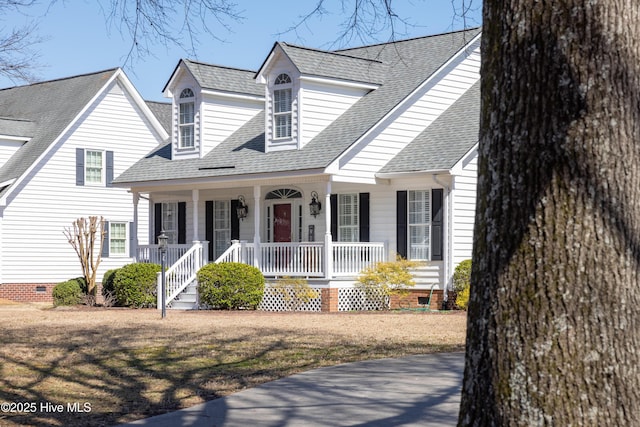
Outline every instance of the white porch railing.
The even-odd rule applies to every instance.
[[[385,248],[384,243],[368,242],[348,242],[333,242],[333,276],[356,276],[365,268],[378,262],[386,261]]]
[[[207,242],[194,242],[192,247],[176,262],[172,264],[166,263],[170,266],[165,273],[165,285],[166,305],[172,301],[189,285],[196,280],[196,276],[199,269],[207,262],[208,256],[208,246]],[[157,274],[157,288],[158,302],[157,307],[161,310],[162,282],[162,271]]]
[[[141,245],[137,247],[137,262],[144,262],[161,264],[161,257],[158,244],[154,245]],[[166,258],[166,265],[172,265],[180,259],[192,246],[191,244],[170,244],[167,249]]]
[[[259,267],[265,276],[292,276],[325,277],[325,249],[323,243],[315,242],[283,243],[260,243],[257,261],[254,255],[255,249],[254,244],[235,241],[215,262],[241,262]],[[333,254],[333,271],[331,277],[357,276],[364,268],[378,262],[387,260],[384,243],[372,243],[368,242],[356,243],[349,243],[333,242],[332,246]]]

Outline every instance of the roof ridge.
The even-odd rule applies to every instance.
[[[384,62],[378,60],[359,57],[358,56],[350,55],[345,54],[338,51],[333,51],[325,50],[303,46],[292,44],[285,42],[277,42],[283,44],[290,47],[321,53],[344,57],[352,59],[363,60],[363,61],[379,63],[380,64],[384,64]]]
[[[78,78],[91,76],[105,73],[110,72],[114,72],[120,69],[120,67],[116,67],[112,68],[106,69],[99,71],[91,72],[70,76],[53,79],[15,86],[4,88],[0,88],[0,91],[3,91],[15,89],[35,86],[49,83],[53,83]]]
[[[183,58],[182,60],[193,64],[219,68],[237,71],[247,72],[251,73],[255,73],[257,71],[235,67],[222,65],[200,61],[190,60],[192,59],[187,58]]]
[[[407,39],[396,40],[385,42],[376,43],[368,45],[356,46],[348,48],[338,49],[333,52],[346,52],[344,51],[363,49],[382,46],[414,41],[419,39],[423,39],[450,35],[464,32],[468,32],[476,30],[482,28],[482,26],[478,26],[476,27],[468,28],[464,29],[451,31],[447,32],[421,36],[412,37]]]

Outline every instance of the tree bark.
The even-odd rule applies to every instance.
[[[482,99],[477,206],[465,370],[459,426],[513,426],[640,425],[640,309],[639,292],[640,228],[640,8],[631,0],[496,1],[484,0],[482,52]]]

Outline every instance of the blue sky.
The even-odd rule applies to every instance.
[[[125,65],[125,58],[130,48],[130,41],[121,35],[117,27],[107,25],[104,12],[95,0],[59,0],[50,7],[48,2],[29,8],[22,13],[6,13],[0,19],[3,28],[17,26],[34,19],[38,22],[39,35],[46,40],[35,49],[40,53],[39,63],[43,66],[35,70],[39,80],[48,80],[98,71],[121,66],[143,97],[148,100],[164,101],[161,91],[181,57],[210,63],[251,70],[259,68],[276,40],[322,49],[332,49],[362,45],[361,41],[353,41],[347,45],[336,41],[346,15],[341,13],[340,0],[330,2],[333,8],[328,10],[329,15],[315,16],[296,32],[286,31],[313,9],[316,0],[275,0],[263,1],[235,0],[243,20],[228,22],[230,29],[219,28],[214,34],[221,40],[216,40],[207,34],[202,34],[196,57],[176,47],[167,48],[161,44],[151,45],[152,55]],[[415,25],[397,29],[397,38],[407,38],[440,33],[464,28],[465,22],[455,14],[452,8],[470,0],[397,0],[393,3],[398,15]],[[481,0],[473,0],[473,9],[466,16],[466,27],[481,25]],[[10,87],[22,83],[0,78],[0,88]],[[367,40],[368,43],[388,41],[389,33]]]

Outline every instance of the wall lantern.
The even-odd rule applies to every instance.
[[[238,195],[238,204],[236,209],[237,217],[242,220],[247,217],[248,213],[248,207],[245,202],[244,196],[240,195],[239,197]]]
[[[321,202],[318,201],[318,196],[317,192],[313,191],[311,193],[312,200],[310,204],[309,203],[310,213],[314,218],[320,213],[322,207]]]

